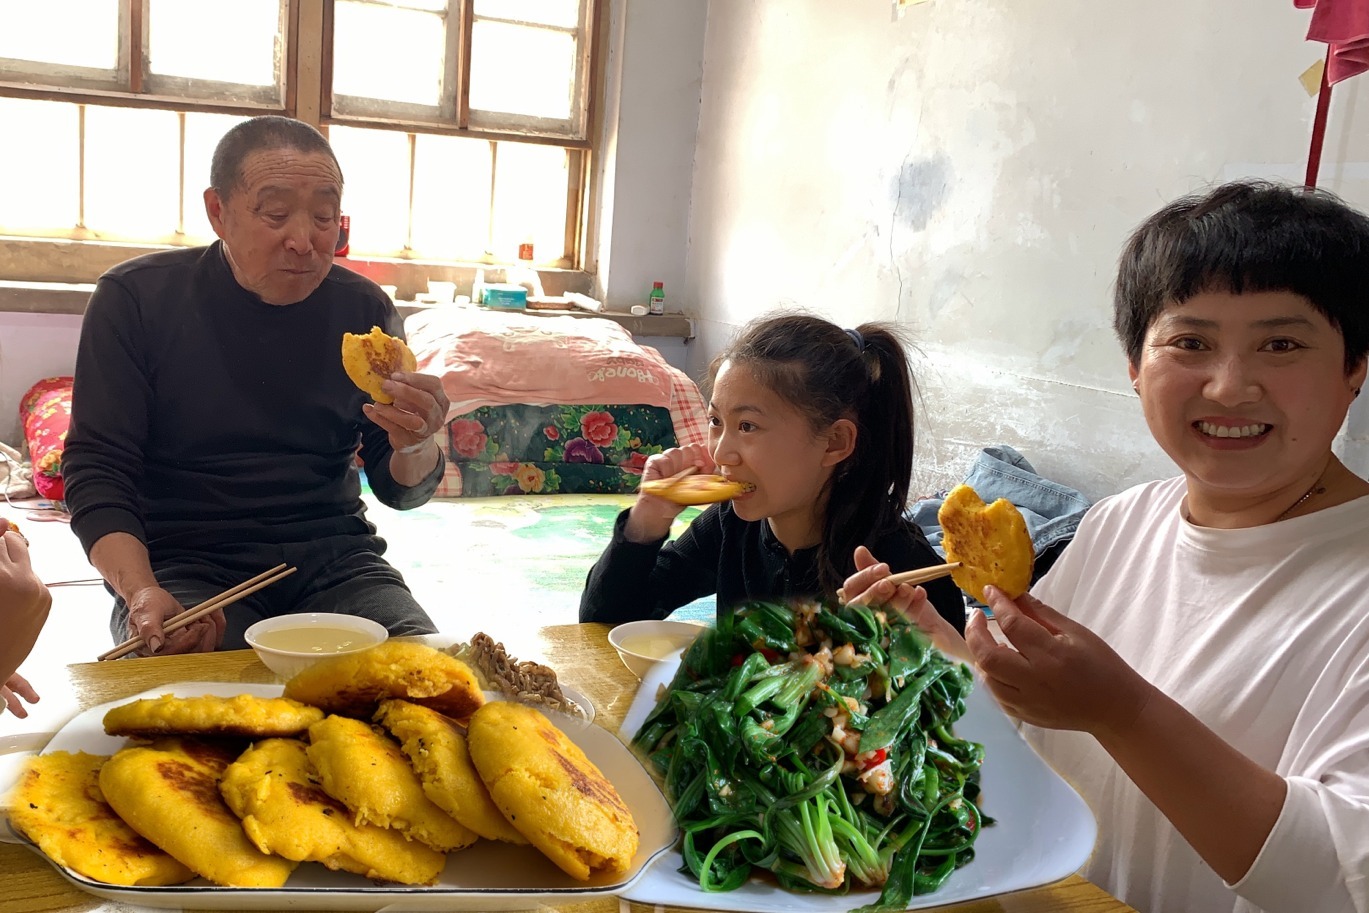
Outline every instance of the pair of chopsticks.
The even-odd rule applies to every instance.
[[[164,633],[169,634],[182,628],[217,610],[225,607],[295,572],[298,568],[288,567],[282,563],[204,602],[197,606],[171,618],[163,626]],[[100,661],[118,659],[146,646],[146,641],[140,636],[127,640],[96,658]]]
[[[884,579],[896,586],[904,584],[917,585],[949,575],[955,570],[962,566],[961,562],[953,562],[944,564],[931,566],[894,574]],[[846,598],[844,589],[838,589],[837,596],[838,600],[844,603]]]

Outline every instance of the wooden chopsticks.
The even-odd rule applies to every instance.
[[[235,586],[193,608],[171,618],[163,626],[163,632],[169,634],[217,610],[225,607],[295,572],[298,568],[288,567],[283,563]],[[100,661],[118,659],[146,646],[145,640],[140,636],[127,640],[96,658]]]
[[[903,584],[916,585],[946,576],[962,566],[961,562],[953,562],[939,565],[935,565],[894,574],[884,579],[896,586]],[[837,595],[838,601],[846,602],[846,595],[843,588],[838,590]]]

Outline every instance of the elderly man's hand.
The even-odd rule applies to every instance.
[[[128,603],[130,636],[141,636],[149,645],[138,652],[142,655],[164,655],[214,651],[222,641],[226,625],[222,610],[216,611],[169,634],[164,633],[163,624],[186,609],[166,589],[150,586],[137,591]]]
[[[422,373],[396,372],[381,386],[384,391],[395,398],[392,404],[367,403],[362,410],[369,418],[388,432],[390,443],[397,453],[411,453],[419,449],[445,425],[449,404],[439,377]]]
[[[25,678],[15,672],[0,688],[0,712],[8,708],[9,712],[22,719],[28,717],[28,712],[21,702],[21,698],[29,704],[33,704],[39,702],[39,696]]]

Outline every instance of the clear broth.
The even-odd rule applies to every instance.
[[[320,626],[303,626],[263,632],[255,638],[258,644],[266,648],[301,653],[339,653],[370,644],[373,639],[366,633],[345,628]]]
[[[677,636],[650,634],[623,637],[619,642],[623,650],[642,656],[658,659],[662,658],[687,644],[690,639]]]

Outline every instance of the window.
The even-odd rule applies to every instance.
[[[595,0],[45,0],[41,3],[0,3],[0,119],[5,135],[29,141],[0,143],[0,232],[9,250],[23,239],[107,240],[150,245],[197,245],[212,239],[201,201],[214,142],[235,122],[258,113],[283,113],[315,124],[329,134],[345,174],[344,211],[352,218],[351,255],[437,261],[504,262],[515,259],[520,243],[531,241],[539,265],[577,267],[588,168]]]

